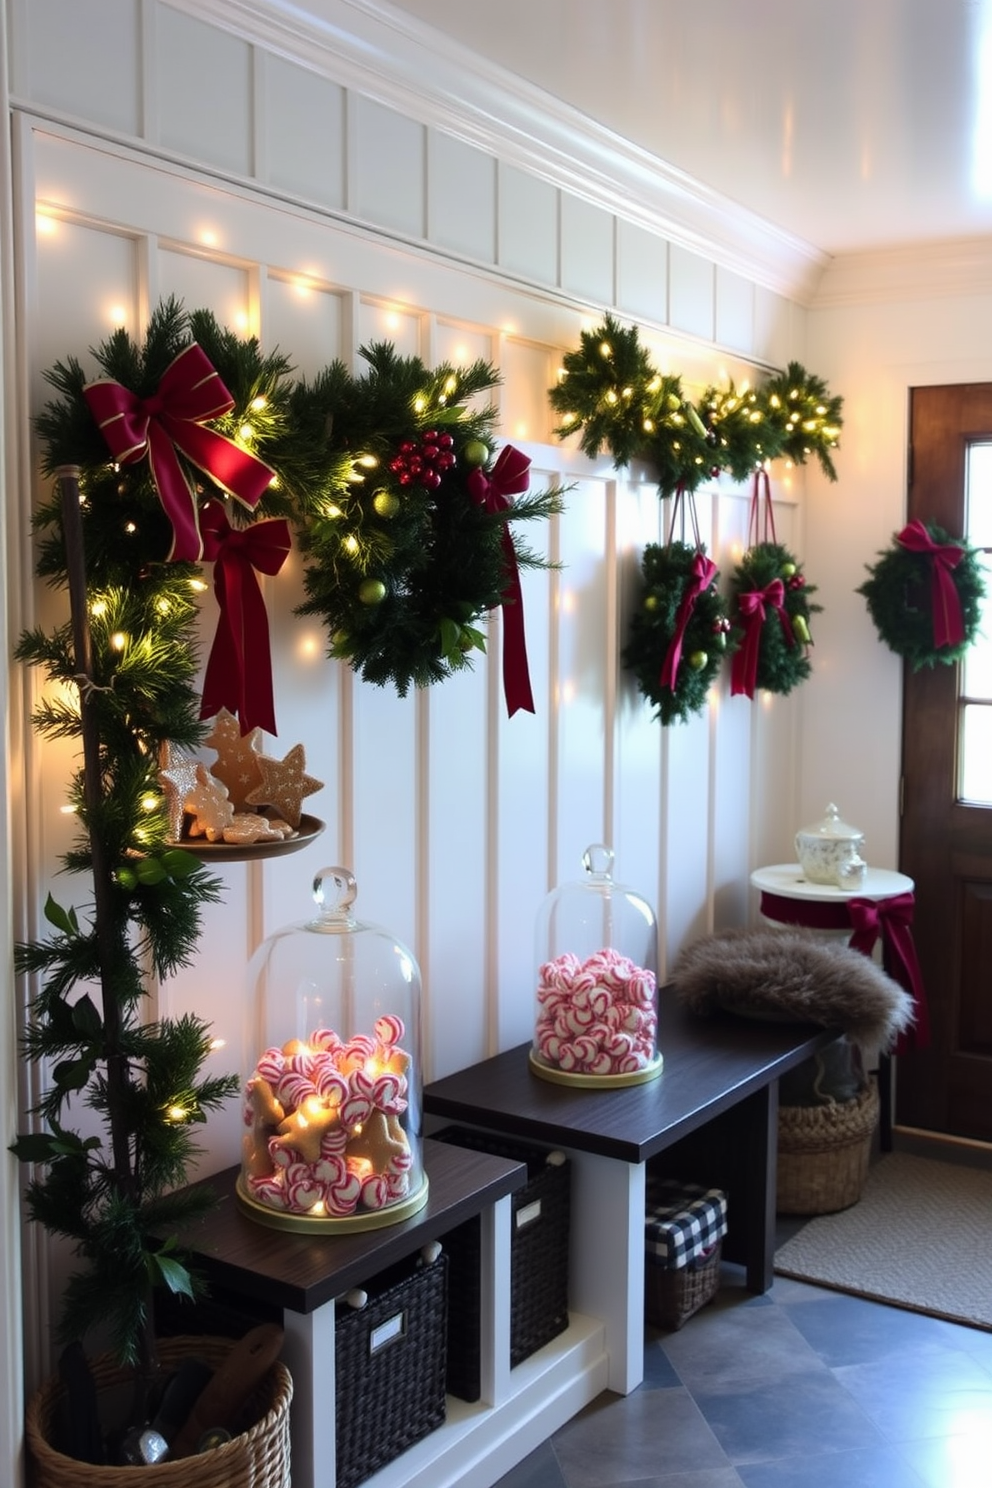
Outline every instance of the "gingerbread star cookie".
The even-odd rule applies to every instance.
[[[242,737],[238,719],[226,709],[221,709],[215,717],[212,729],[205,742],[216,751],[218,758],[210,767],[212,774],[224,784],[235,810],[242,810],[249,800],[249,793],[261,784],[262,777],[259,765],[261,730],[256,727]]]
[[[302,813],[302,800],[323,787],[323,782],[305,772],[305,755],[303,745],[298,743],[287,754],[282,761],[259,754],[257,760],[261,775],[261,784],[252,789],[245,798],[248,805],[269,805],[295,829],[299,829]]]

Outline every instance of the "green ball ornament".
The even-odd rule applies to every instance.
[[[797,571],[795,563],[787,562],[781,566],[781,576],[787,579],[793,577]]]
[[[488,446],[484,441],[477,439],[468,440],[462,450],[462,459],[465,464],[475,467],[480,467],[485,464],[489,457],[490,451]]]
[[[701,671],[706,665],[708,661],[708,653],[702,650],[697,650],[692,653],[688,659],[690,667],[696,671]]]
[[[659,603],[658,597],[650,593],[643,601],[644,609],[650,612],[657,610]]]
[[[358,591],[360,601],[364,604],[372,606],[380,604],[386,596],[386,586],[381,579],[369,578],[362,581]]]
[[[373,495],[373,507],[377,515],[385,519],[389,519],[395,516],[400,510],[400,499],[395,493],[386,489],[379,489]]]

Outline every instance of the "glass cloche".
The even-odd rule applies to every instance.
[[[548,895],[539,912],[536,929],[536,1009],[530,1066],[534,1074],[553,1082],[600,1089],[648,1082],[661,1073],[663,1060],[657,1046],[657,925],[652,909],[640,895],[613,880],[613,853],[610,848],[598,843],[587,848],[582,859],[586,874],[583,880],[564,884]]]
[[[351,909],[357,893],[355,878],[343,867],[322,868],[312,884],[318,911],[310,920],[284,927],[262,942],[248,966],[248,1032],[251,1067],[244,1082],[244,1129],[239,1201],[254,1218],[275,1228],[323,1232],[372,1229],[406,1219],[427,1203],[428,1183],[423,1164],[420,1028],[421,977],[413,954],[382,927],[357,921]]]

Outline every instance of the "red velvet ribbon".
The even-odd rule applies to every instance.
[[[660,675],[660,684],[674,690],[686,629],[697,600],[710,586],[717,572],[717,565],[702,552],[696,552],[692,564],[691,577],[686,587],[676,615],[674,632],[665,656]]]
[[[216,431],[203,427],[205,422],[230,412],[235,402],[200,346],[194,342],[176,356],[162,377],[157,393],[142,399],[113,380],[102,379],[84,386],[84,396],[115,460],[127,464],[137,463],[147,454],[155,486],[174,531],[169,558],[175,561],[198,561],[203,553],[196,499],[177,456],[177,449],[223,490],[253,509],[269,485],[274,472],[259,459]]]
[[[869,957],[881,936],[883,966],[887,973],[911,995],[915,1021],[898,1039],[895,1049],[896,1054],[928,1047],[930,1039],[928,1006],[911,930],[916,897],[910,892],[878,900],[858,897],[833,903],[799,900],[763,891],[759,910],[764,917],[779,923],[796,925],[806,928],[852,931],[848,945]]]
[[[506,573],[506,582],[502,597],[504,634],[503,647],[503,679],[505,700],[510,718],[519,709],[535,713],[526,649],[522,592],[516,555],[508,526],[503,524],[502,543]],[[490,474],[477,467],[470,472],[467,483],[471,497],[490,513],[503,512],[512,505],[511,496],[527,491],[531,459],[507,444],[501,451]]]
[[[910,522],[896,537],[897,542],[908,550],[930,558],[933,637],[935,647],[958,645],[966,638],[960,599],[953,577],[953,571],[964,556],[964,548],[957,543],[939,544],[933,540],[923,522],[917,519]]]
[[[776,610],[788,645],[794,645],[792,625],[785,607],[785,587],[781,579],[775,578],[762,591],[749,591],[738,595],[738,610],[744,631],[744,642],[733,658],[731,676],[731,695],[743,694],[753,699],[756,680],[762,629],[766,616],[766,604]]]
[[[240,529],[231,528],[223,504],[212,498],[204,503],[200,518],[205,560],[214,562],[214,584],[220,615],[205,674],[200,717],[212,717],[224,708],[239,717],[242,736],[256,726],[276,734],[268,620],[256,570],[272,576],[279,572],[292,545],[288,521],[277,517]]]

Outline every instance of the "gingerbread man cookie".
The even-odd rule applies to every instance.
[[[268,1148],[269,1140],[285,1117],[284,1109],[275,1096],[269,1083],[258,1076],[248,1082],[245,1109],[245,1124],[247,1128],[243,1138],[243,1146],[245,1166],[251,1177],[261,1177],[271,1173],[273,1167]]]

